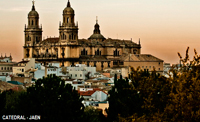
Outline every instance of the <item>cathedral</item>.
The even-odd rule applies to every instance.
[[[59,26],[59,37],[49,38],[42,40],[42,26],[39,26],[39,15],[35,8],[34,1],[31,10],[28,14],[28,25],[25,25],[25,31],[24,29],[25,37],[25,42],[23,47],[24,49],[24,59],[31,58],[35,58],[35,60],[44,64],[44,65],[53,62],[60,62],[60,66],[68,66],[78,64],[85,64],[89,66],[95,66],[99,72],[107,68],[130,66],[134,66],[147,67],[149,68],[154,66],[160,65],[159,69],[162,71],[163,60],[157,58],[151,55],[140,54],[141,50],[141,45],[139,40],[138,44],[133,42],[130,40],[125,40],[106,38],[101,34],[100,27],[97,20],[94,26],[94,30],[92,34],[86,39],[78,39],[78,29],[79,31],[78,25],[75,21],[75,12],[71,5],[69,0],[68,0],[66,8],[64,8],[63,13],[63,19]],[[151,64],[155,62],[157,64]]]

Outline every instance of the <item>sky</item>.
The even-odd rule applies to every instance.
[[[70,0],[71,6],[75,11],[75,21],[77,21],[79,26],[79,39],[91,37],[90,36],[93,32],[94,26],[96,22],[96,16],[98,16],[98,22],[100,26],[101,33],[104,37],[109,38],[129,40],[132,39],[132,41],[138,43],[139,37],[140,39],[142,48],[141,49],[141,54],[151,54],[156,57],[164,60],[164,62],[173,64],[179,62],[179,58],[176,52],[180,52],[184,58],[187,47],[190,47],[189,53],[192,60],[194,49],[196,49],[200,54],[200,0]],[[20,61],[23,57],[24,33],[24,27],[28,22],[27,16],[32,7],[32,0],[0,0],[0,52],[3,56],[11,54],[13,57],[13,61]],[[59,22],[62,21],[62,12],[67,4],[67,0],[35,0],[35,7],[40,17],[39,21],[43,28],[43,38],[52,37],[58,37],[59,33],[58,29],[59,27]]]

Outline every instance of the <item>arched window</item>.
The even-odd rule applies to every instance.
[[[133,51],[133,54],[137,54],[137,50],[135,48]]]
[[[69,21],[69,16],[67,19],[67,24]]]
[[[28,34],[27,41],[29,41],[29,36]]]
[[[85,50],[85,48],[81,51],[81,55],[87,55],[87,50]]]
[[[34,22],[32,19],[32,26]]]
[[[64,39],[65,38],[65,34],[63,33],[62,39]]]
[[[74,40],[73,37],[74,37],[73,34],[73,32],[71,37],[73,41]]]
[[[46,49],[46,53],[48,53],[48,49]]]
[[[38,37],[36,35],[36,40],[34,41],[38,42]]]
[[[101,52],[98,48],[96,52],[95,50],[95,55],[101,55]]]
[[[116,48],[113,52],[114,57],[115,56],[119,56],[119,52]]]
[[[65,16],[63,19],[63,20],[65,24]]]
[[[38,22],[38,21],[36,19],[35,24],[36,26]]]

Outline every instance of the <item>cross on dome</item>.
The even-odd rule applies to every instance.
[[[34,6],[35,2],[35,1],[33,0],[32,2]]]
[[[96,16],[96,23],[98,23],[98,16]]]

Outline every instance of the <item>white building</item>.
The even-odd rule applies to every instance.
[[[37,79],[45,77],[45,69],[46,71],[46,75],[55,74],[57,76],[63,76],[67,77],[68,75],[69,74],[64,74],[62,73],[62,69],[63,68],[59,67],[59,63],[57,62],[49,63],[45,66],[42,64],[38,62],[34,64],[36,65],[35,66],[38,70],[34,73],[34,77]]]
[[[80,96],[81,96],[86,100],[97,101],[101,101],[99,102],[103,101],[106,101],[108,96],[108,94],[102,90],[98,88],[80,88],[78,92],[79,92]]]
[[[85,85],[85,81],[84,80],[72,79],[66,79],[65,82],[65,84],[71,84],[74,89],[75,87],[75,90],[78,90],[79,87],[84,87]]]
[[[96,67],[87,67],[87,65],[83,64],[76,64],[76,66],[73,66],[67,67],[67,70],[69,74],[69,77],[70,75],[72,79],[87,79],[86,75],[89,73],[90,76],[94,76],[94,75],[96,72]]]
[[[35,59],[33,58],[27,59],[29,58],[25,59],[22,61],[18,62],[16,66],[13,66],[13,74],[14,76],[12,78],[13,81],[18,81],[24,83],[30,83],[33,79],[33,73],[36,71],[35,66]]]

